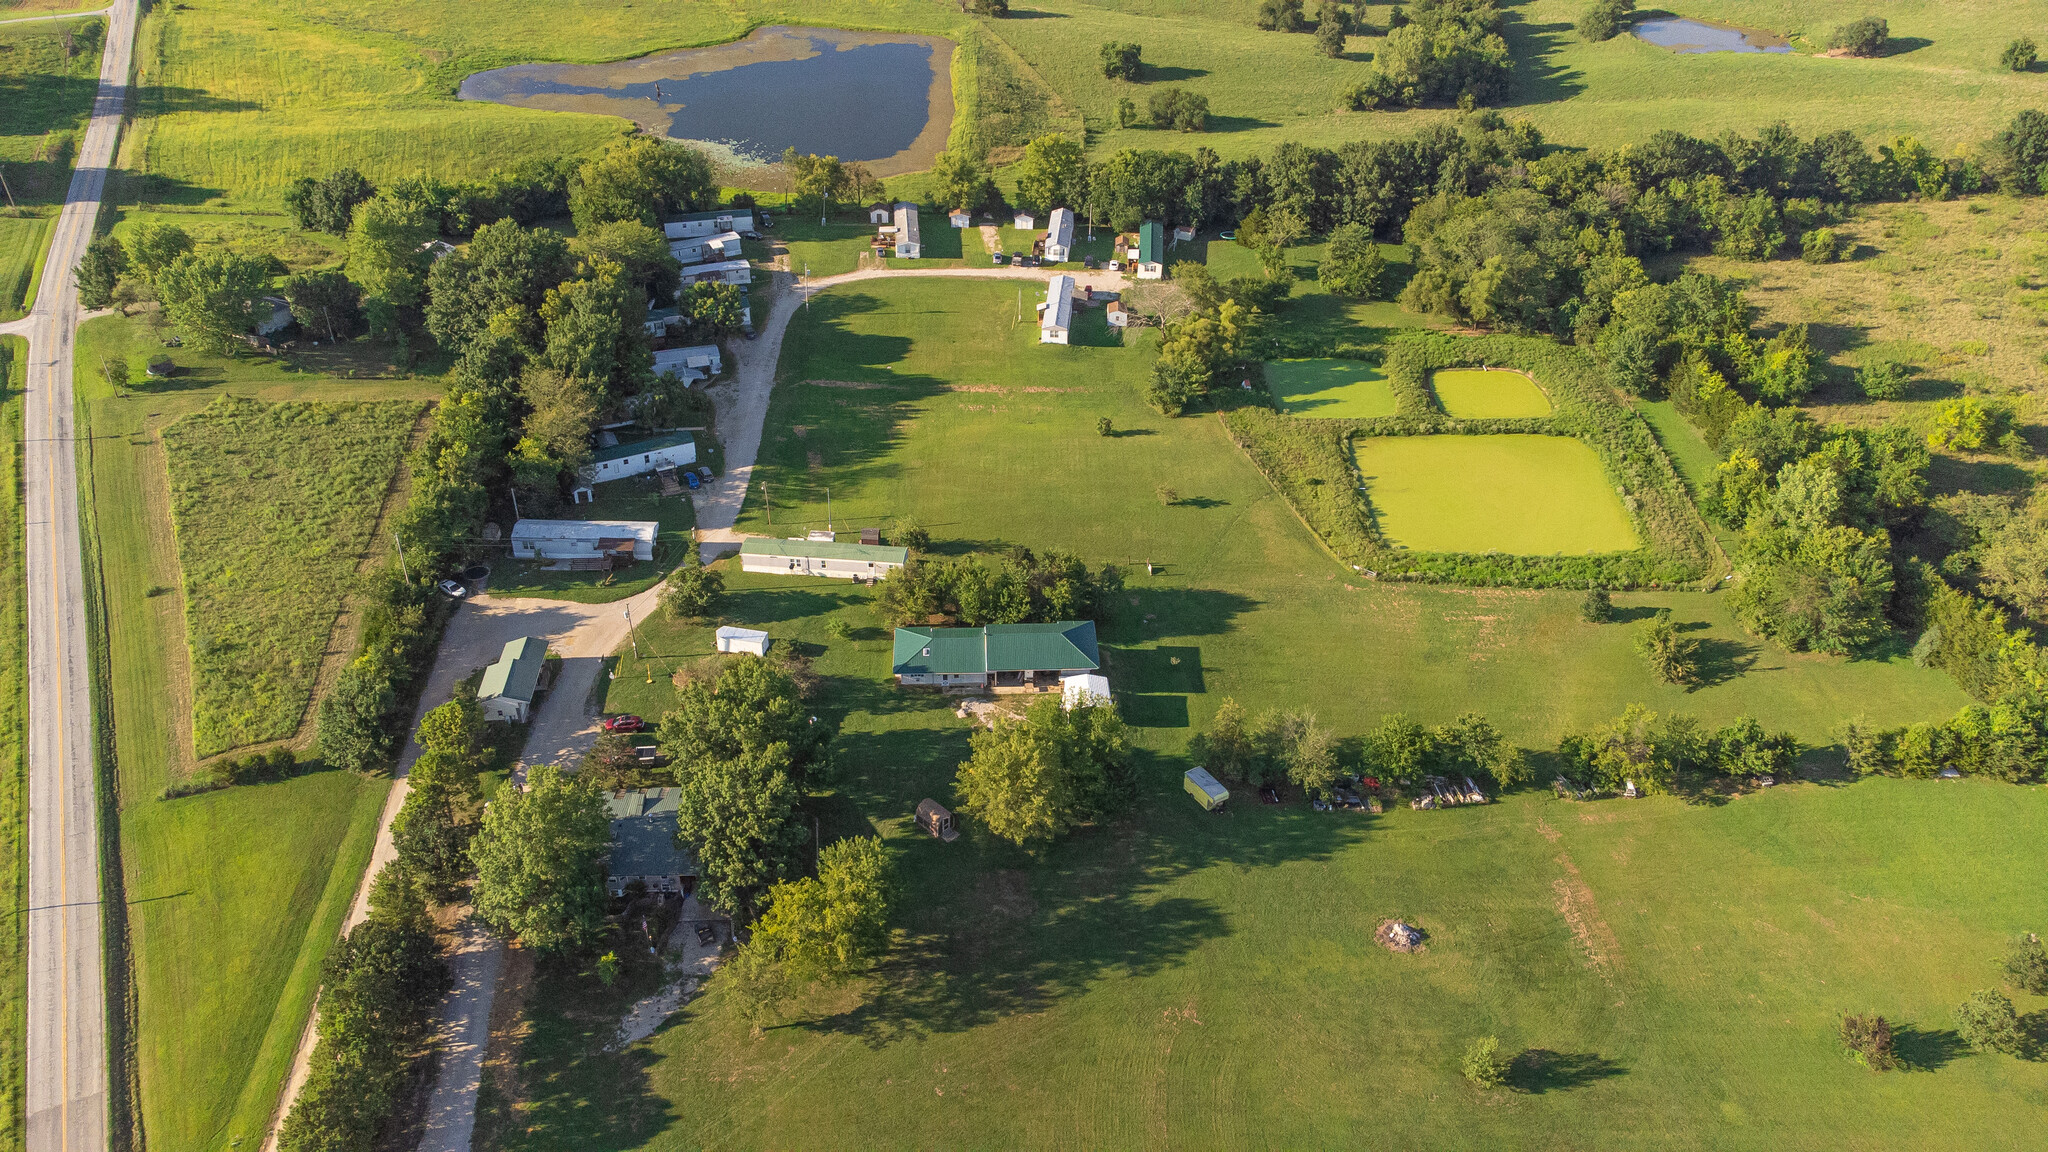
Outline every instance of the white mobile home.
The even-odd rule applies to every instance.
[[[755,231],[753,212],[743,209],[725,209],[715,211],[687,214],[665,223],[664,230],[666,238],[672,241],[731,232],[746,233]]]
[[[520,519],[514,524],[511,536],[512,552],[514,558],[564,560],[609,559],[618,560],[651,560],[653,545],[659,530],[658,521],[579,521]]]
[[[755,537],[744,541],[741,549],[742,569],[747,572],[818,576],[859,580],[881,579],[908,562],[907,548],[839,542]]]
[[[1070,260],[1074,234],[1075,222],[1074,213],[1065,207],[1052,210],[1043,248],[1043,258],[1049,263],[1058,263]]]
[[[653,353],[653,370],[656,377],[672,372],[688,382],[706,376],[717,375],[722,369],[722,357],[716,344],[659,350]]]
[[[751,264],[743,259],[738,259],[686,266],[682,269],[681,278],[685,285],[703,282],[716,282],[748,287],[751,283]]]
[[[703,262],[708,260],[719,261],[737,259],[741,254],[741,239],[738,233],[728,231],[719,233],[671,241],[669,247],[671,256],[679,262],[686,265]]]
[[[651,337],[661,337],[667,334],[669,328],[682,322],[682,317],[679,307],[672,305],[664,308],[650,308],[643,325],[646,334]]]
[[[649,473],[659,469],[691,466],[697,462],[697,452],[693,436],[687,432],[673,432],[648,439],[600,448],[592,456],[590,465],[584,470],[584,479],[592,484]]]
[[[1039,309],[1040,339],[1041,344],[1069,344],[1073,310],[1073,277],[1063,274],[1052,277],[1048,284],[1046,300]]]
[[[906,202],[899,202],[894,209],[895,241],[894,254],[897,258],[914,259],[921,257],[921,246],[917,205]]]

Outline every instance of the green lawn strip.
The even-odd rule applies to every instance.
[[[190,771],[184,625],[159,430],[227,393],[266,401],[429,400],[441,391],[436,380],[345,379],[289,370],[273,361],[221,359],[178,349],[178,363],[191,370],[169,383],[116,397],[96,372],[103,357],[129,357],[139,381],[143,358],[161,348],[146,317],[113,316],[81,325],[77,358],[81,470],[92,548],[105,591],[107,693],[118,778],[123,887],[131,899],[129,943],[138,1005],[135,1050],[142,1127],[166,1147],[208,1147],[242,1115],[267,1117],[280,1076],[258,1066],[273,1028],[295,1035],[305,1018],[279,1006],[301,992],[292,975],[304,961],[316,969],[333,934],[315,932],[316,908],[333,882],[352,887],[360,870],[347,849],[366,811],[372,821],[385,784],[330,772],[176,801],[157,800],[162,789]],[[349,344],[324,363],[372,366],[388,360],[388,349]]]
[[[226,396],[163,429],[192,663],[194,744],[199,757],[294,735],[300,724],[334,626],[421,408],[414,403],[273,405]]]
[[[1407,437],[1355,437],[1351,443],[1383,536],[1395,547],[1438,552],[1504,552],[1527,555],[1625,552],[1639,546],[1626,514],[1591,448],[1575,438],[1548,436],[1411,436]]]
[[[0,337],[0,488],[6,495],[0,502],[0,852],[5,854],[0,866],[0,1150],[21,1149],[25,1135],[24,1075],[26,972],[25,908],[27,891],[26,823],[28,802],[26,751],[26,665],[22,397],[27,367],[27,342],[18,336]]]
[[[595,520],[656,521],[660,526],[654,549],[654,558],[611,573],[546,571],[547,563],[506,557],[494,562],[488,590],[492,597],[532,597],[584,603],[607,603],[627,598],[657,583],[685,556],[695,529],[694,506],[688,496],[663,497],[650,477],[635,477],[603,484],[594,503],[579,505],[560,514],[568,518]]]
[[[1375,366],[1360,361],[1320,358],[1272,361],[1265,365],[1266,383],[1283,410],[1293,415],[1342,418],[1370,418],[1397,415],[1396,398],[1383,373]]]
[[[1551,414],[1552,406],[1539,388],[1528,378],[1519,373],[1500,369],[1443,369],[1430,374],[1430,386],[1446,414],[1454,418],[1465,419],[1543,417]]]
[[[1713,489],[1720,458],[1670,400],[1652,401],[1637,399],[1631,403],[1650,426],[1696,500],[1703,494]],[[1732,552],[1739,547],[1739,536],[1732,530],[1709,521],[1709,526],[1724,551]]]
[[[31,288],[37,278],[36,267],[40,263],[39,256],[53,231],[50,219],[42,216],[0,217],[0,318],[11,319],[23,315],[32,302]]]

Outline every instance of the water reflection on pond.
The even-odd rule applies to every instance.
[[[600,65],[534,63],[471,74],[460,86],[460,97],[528,108],[616,115],[631,119],[648,132],[711,145],[728,160],[744,165],[774,162],[787,147],[866,163],[879,176],[928,168],[931,156],[942,148],[952,121],[950,70],[953,43],[937,37],[903,36],[781,26],[760,29],[744,40],[708,48],[682,50]]]
[[[1711,24],[1684,18],[1664,18],[1642,21],[1635,26],[1634,35],[1648,42],[1684,54],[1723,52],[1760,53],[1790,53],[1791,47],[1784,39],[1768,32]]]

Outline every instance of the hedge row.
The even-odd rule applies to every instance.
[[[1540,340],[1506,336],[1458,337],[1432,333],[1403,335],[1391,344],[1385,366],[1402,414],[1374,419],[1303,419],[1247,407],[1224,416],[1234,438],[1342,562],[1385,579],[1529,587],[1659,588],[1692,584],[1706,578],[1715,566],[1716,550],[1675,469],[1641,417],[1621,403],[1588,353]],[[1545,434],[1575,436],[1591,446],[1624,494],[1624,504],[1644,546],[1631,552],[1579,557],[1413,552],[1388,545],[1375,520],[1351,451],[1352,437],[1432,434]],[[1427,384],[1428,374],[1438,369],[1482,365],[1511,367],[1530,372],[1549,394],[1555,412],[1548,418],[1457,420],[1443,414]]]

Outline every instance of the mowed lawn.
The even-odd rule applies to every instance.
[[[0,318],[11,319],[23,315],[29,302],[29,291],[35,280],[36,266],[43,253],[43,245],[49,233],[51,219],[39,216],[0,217]]]
[[[1655,683],[1629,649],[1632,628],[1581,624],[1575,594],[1388,586],[1355,580],[1324,556],[1211,417],[1149,417],[1136,396],[1144,353],[1090,347],[1045,350],[1000,323],[1005,287],[888,283],[823,294],[789,332],[760,474],[776,492],[776,534],[822,522],[825,484],[841,526],[907,513],[929,525],[942,551],[1020,543],[1128,565],[1129,594],[1102,632],[1120,709],[1135,726],[1143,793],[1134,818],[1030,857],[970,832],[951,846],[914,834],[909,815],[922,797],[949,803],[970,730],[943,699],[891,686],[888,639],[864,587],[733,571],[725,620],[761,627],[820,673],[842,784],[810,802],[825,837],[879,831],[897,849],[907,891],[897,951],[876,979],[800,1003],[756,1037],[716,984],[660,1034],[619,1054],[600,1050],[634,993],[544,978],[530,1003],[520,1111],[486,1091],[480,1149],[786,1146],[849,1131],[876,1145],[1321,1146],[1355,1143],[1366,1129],[1390,1147],[1978,1147],[2023,1143],[2042,1117],[2048,1066],[1957,1052],[1946,1014],[1966,990],[1994,983],[1993,959],[2008,932],[2048,919],[2048,896],[2010,864],[2048,829],[2048,793],[1967,782],[1797,785],[1712,808],[1663,799],[1576,806],[1527,792],[1487,808],[1360,817],[1246,803],[1209,817],[1179,791],[1186,742],[1227,695],[1253,708],[1304,707],[1347,736],[1397,709],[1433,723],[1476,707],[1522,744],[1543,747],[1636,701],[1716,722],[1746,712],[1819,745],[1845,715],[1940,716],[1964,701],[1948,680],[1903,660],[1846,663],[1788,656],[1744,639],[1715,595],[1676,593],[1619,596],[1626,616],[1666,606],[1705,643],[1715,670],[1695,693]],[[604,706],[654,717],[674,701],[669,673],[712,652],[710,626],[657,617],[641,629],[642,661],[623,651]],[[1877,1079],[1839,1056],[1832,1032],[1842,1010],[1879,1010],[1914,1028],[1906,1046],[1930,1073]],[[1464,1045],[1488,1033],[1519,1053],[1515,1093],[1475,1094],[1456,1070]],[[1370,930],[1385,916],[1411,917],[1431,934],[1427,952],[1400,958],[1370,944]],[[1095,436],[1097,414],[1136,435]],[[746,528],[771,530],[753,499]]]
[[[26,747],[25,516],[20,498],[24,449],[22,390],[25,386],[27,345],[20,337],[0,336],[0,484],[10,496],[0,503],[0,1149],[19,1149],[23,1142],[26,972],[25,908],[27,876],[25,826],[28,813]]]
[[[97,42],[102,20],[40,22],[12,27],[0,25],[0,171],[7,183],[6,214],[0,216],[0,322],[16,318],[26,311],[52,216],[68,185],[76,142],[97,86],[98,52],[84,50]],[[0,21],[16,14],[0,7]]]
[[[300,728],[337,616],[369,545],[403,450],[422,410],[418,403],[266,404],[226,396],[163,429],[192,664],[194,752],[202,758],[241,746],[288,738]]]
[[[1356,437],[1352,442],[1358,468],[1383,534],[1394,546],[1429,552],[1500,552],[1523,555],[1588,554],[1628,551],[1640,544],[1594,450],[1577,438],[1545,435],[1443,436]]]
[[[1294,415],[1333,418],[1371,418],[1397,415],[1398,407],[1391,385],[1377,367],[1359,361],[1317,358],[1274,361],[1264,365],[1266,383],[1282,409]]]
[[[1461,419],[1540,417],[1549,415],[1552,409],[1547,397],[1532,379],[1522,373],[1498,369],[1448,369],[1432,372],[1430,386],[1447,414]]]
[[[80,330],[76,377],[81,421],[81,500],[88,554],[105,588],[106,654],[120,816],[121,863],[137,1002],[136,1065],[142,1123],[154,1147],[251,1149],[260,1141],[317,990],[319,972],[369,853],[388,781],[332,771],[169,802],[157,796],[192,770],[191,685],[162,429],[228,393],[264,402],[425,401],[439,395],[438,380],[344,380],[256,359],[225,359],[179,349],[182,376],[117,398],[97,374],[102,356],[137,355],[157,345],[147,319],[115,316],[88,321]],[[387,359],[388,349],[352,344],[342,362],[363,365]]]

